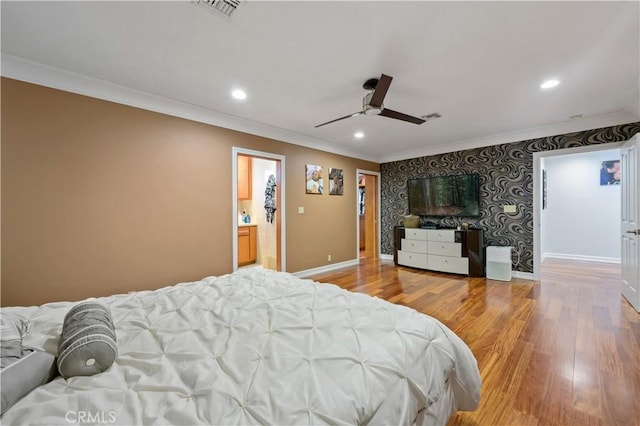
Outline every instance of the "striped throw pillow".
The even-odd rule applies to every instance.
[[[60,374],[66,378],[77,376],[88,376],[105,371],[117,359],[116,333],[111,314],[108,308],[102,304],[95,301],[87,301],[74,306],[65,316],[62,332],[58,347],[58,355],[57,364]]]

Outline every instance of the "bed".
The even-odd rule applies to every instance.
[[[445,424],[453,412],[478,408],[481,382],[475,358],[464,342],[440,322],[415,310],[366,295],[350,292],[336,286],[301,279],[287,273],[254,268],[159,289],[94,299],[110,309],[117,338],[117,358],[107,370],[96,375],[65,378],[60,376],[28,393],[2,415],[2,425],[91,423],[118,424],[226,425],[231,424],[351,424]],[[58,302],[35,307],[11,307],[1,310],[27,321],[30,330],[23,336],[23,344],[56,355],[64,317],[76,303]]]

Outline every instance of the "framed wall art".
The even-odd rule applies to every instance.
[[[322,166],[316,165],[307,164],[305,167],[306,191],[307,194],[323,194],[324,190],[323,175],[323,170]]]
[[[343,169],[331,168],[329,170],[329,195],[343,195],[344,187],[344,182]]]
[[[600,173],[600,186],[609,185],[616,185],[620,184],[620,180],[621,164],[619,159],[615,160],[603,161],[601,166]]]

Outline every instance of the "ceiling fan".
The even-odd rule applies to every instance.
[[[363,88],[371,92],[363,97],[363,109],[358,112],[332,120],[315,126],[315,128],[321,127],[335,122],[360,115],[379,115],[412,123],[420,125],[427,120],[421,118],[412,116],[383,107],[383,101],[391,83],[393,77],[381,73],[380,79],[375,78],[369,79],[363,84]]]

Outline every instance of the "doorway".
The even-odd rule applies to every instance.
[[[602,217],[612,203],[602,204],[621,189],[601,186],[599,176],[602,161],[610,159],[610,154],[619,156],[619,149],[622,143],[603,144],[534,153],[534,200],[534,263],[533,280],[542,279],[542,263],[546,257],[570,261],[596,261],[604,263],[616,263],[616,256],[598,253],[595,246],[609,243],[618,246],[613,234],[619,237],[619,232],[605,232],[605,226],[597,226],[595,222],[607,220]],[[578,173],[586,167],[590,169],[582,180],[578,179],[574,184],[566,183],[568,177],[575,180],[578,176],[572,173],[568,166],[574,164]],[[611,209],[612,213],[608,225],[619,226],[619,210]],[[574,232],[575,238],[571,236],[571,228],[578,225],[582,227],[580,232]],[[595,207],[586,207],[584,203],[593,202],[594,198],[600,204]],[[565,208],[558,209],[558,203],[566,203]],[[563,172],[551,175],[554,168]],[[600,150],[603,153],[601,161],[597,159]],[[579,255],[572,254],[571,246],[576,247],[575,252]],[[575,207],[580,210],[572,213],[570,209]],[[552,197],[552,190],[556,192],[556,199]],[[612,202],[619,204],[619,197]],[[603,231],[602,236],[594,234]],[[572,197],[576,198],[572,205]],[[588,226],[589,232],[584,232]],[[555,235],[555,239],[548,236]],[[558,251],[558,247],[565,248]],[[563,218],[562,214],[569,215]]]
[[[380,173],[363,170],[357,170],[357,230],[357,245],[358,249],[357,254],[357,259],[378,258],[380,251],[380,232],[379,223],[380,211],[379,207],[380,191]]]
[[[282,178],[285,172],[285,157],[276,154],[234,147],[232,151],[232,236],[233,270],[243,267],[261,266],[265,268],[280,271],[286,271],[285,240],[285,183]]]

